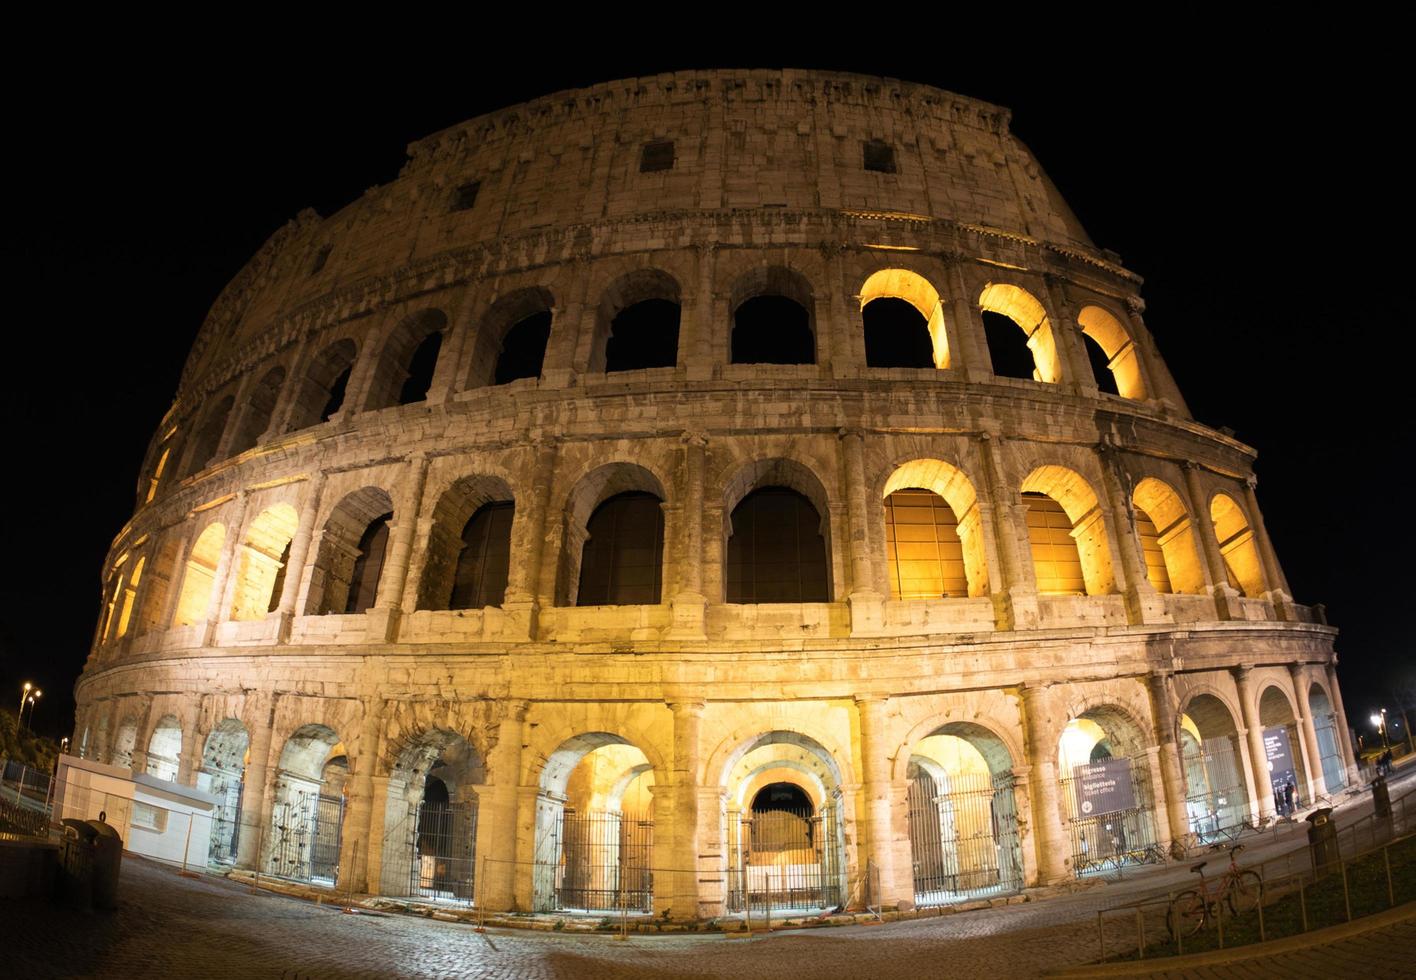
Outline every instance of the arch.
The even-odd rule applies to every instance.
[[[346,338],[329,343],[310,363],[292,402],[287,431],[298,431],[327,421],[343,408],[347,387],[358,350],[353,340]]]
[[[441,494],[434,508],[417,604],[418,610],[479,608],[502,605],[509,568],[511,533],[515,502],[510,486],[500,476],[474,475],[460,478]]]
[[[139,635],[161,627],[163,615],[170,590],[178,573],[181,541],[174,533],[169,532],[157,546],[151,568],[147,573],[148,584],[141,594],[141,601],[138,605],[139,614],[136,630]]]
[[[613,462],[601,465],[581,478],[568,494],[565,507],[565,536],[557,591],[558,605],[582,605],[580,589],[591,518],[601,506],[616,496],[641,495],[655,498],[662,504],[666,498],[660,478],[644,466],[629,462]],[[663,535],[662,512],[654,523],[657,528],[657,545],[652,540],[651,528],[644,527],[650,516],[642,502],[637,507],[640,512],[634,526],[641,533],[635,540],[641,543],[648,538],[652,555],[625,554],[626,559],[635,559],[636,568],[657,572],[648,586],[657,590],[663,583]],[[638,580],[635,587],[642,590],[646,583]],[[617,549],[612,549],[606,559],[613,559]],[[604,565],[607,573],[614,565]],[[601,545],[607,541],[602,535]]]
[[[229,448],[229,455],[235,456],[255,446],[261,437],[268,429],[286,377],[286,370],[278,366],[267,371],[248,393]]]
[[[815,302],[809,282],[797,271],[781,266],[768,266],[751,270],[739,277],[732,287],[730,303],[733,323],[730,344],[730,363],[814,364],[816,360]]]
[[[600,504],[587,520],[576,597],[576,605],[656,604],[661,600],[664,536],[663,501],[652,493],[632,491],[613,496]]]
[[[372,607],[377,598],[393,510],[392,500],[387,492],[378,487],[367,486],[345,496],[332,511],[325,525],[311,579],[306,606],[306,615],[345,614],[361,613]]]
[[[677,280],[666,272],[658,269],[640,269],[626,274],[613,282],[602,295],[597,312],[596,342],[592,350],[591,371],[609,373],[617,371],[676,366],[681,302],[681,291]]]
[[[147,774],[159,779],[175,782],[179,772],[182,747],[182,732],[180,723],[174,714],[166,714],[159,720],[150,737],[147,749]]]
[[[179,479],[184,479],[205,469],[215,462],[234,403],[234,396],[226,395],[210,407],[203,417],[200,426],[193,432],[184,469]]]
[[[979,306],[982,313],[997,314],[1010,320],[1025,334],[1033,362],[1032,379],[1044,383],[1059,383],[1062,379],[1060,361],[1051,324],[1044,306],[1035,296],[1018,286],[1004,283],[988,283],[979,296]],[[994,332],[988,332],[989,349],[994,356],[996,374],[1000,373]]]
[[[1205,842],[1245,823],[1248,815],[1248,800],[1238,728],[1233,710],[1217,693],[1199,691],[1190,696],[1178,716],[1178,733],[1186,794],[1186,808],[1190,831]]]
[[[1303,743],[1293,697],[1279,685],[1270,683],[1260,691],[1257,704],[1273,797],[1280,816],[1293,816],[1285,800],[1285,787],[1293,785],[1293,809],[1311,804],[1313,800],[1307,798],[1308,775],[1304,761]]]
[[[1105,525],[1097,497],[1088,481],[1074,470],[1050,463],[1034,469],[1020,484],[1023,501],[1028,507],[1029,536],[1039,593],[1071,594],[1081,591],[1088,595],[1104,595],[1115,591],[1115,581]],[[1077,590],[1077,573],[1071,566],[1071,550],[1075,551],[1083,589]],[[1047,498],[1054,506],[1050,507],[1038,497]],[[1060,508],[1065,520],[1055,513]]]
[[[378,358],[371,381],[364,409],[375,410],[425,401],[431,386],[444,333],[448,322],[446,314],[437,309],[424,309],[404,317],[390,333]]]
[[[173,447],[170,443],[162,447],[155,465],[151,473],[143,500],[143,503],[151,502],[156,496],[161,484],[162,479],[171,457]]]
[[[1267,588],[1254,533],[1241,506],[1226,493],[1218,492],[1211,499],[1211,518],[1229,579],[1229,584],[1251,598],[1261,597]]]
[[[1145,399],[1146,395],[1137,349],[1129,333],[1117,318],[1101,307],[1089,304],[1078,313],[1077,322],[1085,337],[1094,342],[1104,355],[1104,367],[1112,381],[1118,395],[1129,399]],[[1098,377],[1099,386],[1103,379]]]
[[[234,864],[239,842],[240,804],[250,742],[248,730],[239,719],[228,717],[217,724],[208,735],[203,746],[201,769],[197,776],[197,788],[217,796],[220,801],[214,811],[208,857],[214,864]]]
[[[343,786],[349,771],[342,741],[333,729],[321,723],[307,723],[295,729],[283,743],[273,789],[272,826],[265,847],[265,863],[269,873],[300,880],[333,883],[337,876],[344,813]]]
[[[1132,495],[1132,502],[1137,511],[1137,531],[1146,563],[1148,578],[1157,591],[1200,595],[1205,589],[1205,580],[1192,521],[1180,497],[1170,485],[1153,477],[1145,477],[1137,483]]]
[[[1078,875],[1105,870],[1122,863],[1153,861],[1159,852],[1154,798],[1148,752],[1148,725],[1123,705],[1096,697],[1073,712],[1057,741],[1058,770],[1062,786],[1057,799],[1062,817],[1072,825],[1072,866]],[[1109,787],[1112,792],[1097,794],[1101,787]]]
[[[886,519],[886,539],[891,565],[891,590],[894,597],[905,597],[904,576],[896,567],[901,559],[899,528],[901,514],[890,503],[895,494],[915,490],[932,494],[948,511],[949,523],[941,522],[937,504],[927,499],[909,501],[920,512],[911,524],[921,529],[919,536],[925,537],[923,528],[940,528],[933,536],[938,548],[936,559],[924,554],[926,577],[936,573],[930,562],[954,561],[952,545],[945,530],[950,527],[957,542],[959,567],[955,573],[941,566],[936,572],[942,584],[951,577],[955,582],[962,577],[965,594],[972,597],[985,595],[990,591],[983,529],[975,489],[965,474],[954,465],[939,459],[915,459],[900,464],[886,480],[883,491]],[[930,507],[929,522],[924,521],[923,507]],[[940,592],[954,593],[951,587]],[[945,544],[951,545],[946,557]]]
[[[260,619],[278,607],[289,560],[291,542],[298,526],[298,514],[291,505],[282,503],[264,510],[249,525],[243,547],[239,551],[235,586],[230,618],[239,621]]]
[[[875,271],[862,285],[859,296],[865,333],[866,364],[871,367],[913,367],[946,369],[951,366],[946,325],[939,293],[928,280],[916,273],[905,269],[892,268]],[[910,310],[919,315],[917,320],[908,314]]]
[[[551,291],[539,285],[515,290],[493,302],[481,319],[467,377],[468,388],[504,384],[523,378],[536,378],[540,376],[553,319],[555,301]]]
[[[137,721],[132,718],[126,718],[119,725],[115,733],[113,745],[109,760],[112,765],[122,768],[132,768],[132,754],[136,747],[137,733]]]
[[[725,583],[727,603],[830,602],[830,568],[826,542],[828,531],[825,518],[802,493],[787,487],[762,486],[745,495],[729,515]]]
[[[724,483],[722,492],[723,518],[721,552],[725,557],[730,555],[730,541],[733,534],[732,516],[741,502],[754,491],[767,488],[780,488],[792,491],[802,496],[816,512],[820,520],[819,529],[824,550],[826,573],[826,597],[823,601],[829,602],[834,594],[831,513],[826,485],[811,467],[796,460],[780,457],[774,457],[741,464]],[[725,598],[727,594],[727,574],[723,576]]]
[[[1307,691],[1308,709],[1313,722],[1320,767],[1325,788],[1329,796],[1347,785],[1346,768],[1336,713],[1327,692],[1321,683],[1312,682]]]
[[[224,545],[225,527],[219,523],[212,523],[204,529],[193,545],[186,564],[173,621],[175,627],[192,625],[205,620],[212,603],[216,572]]]
[[[146,555],[137,559],[129,576],[126,587],[122,589],[121,609],[117,625],[117,636],[122,637],[128,632],[135,603],[145,569],[146,563]]]

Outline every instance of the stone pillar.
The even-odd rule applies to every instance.
[[[1183,840],[1190,833],[1182,759],[1178,744],[1178,727],[1176,715],[1176,702],[1171,675],[1154,671],[1147,679],[1157,744],[1159,749],[1158,764],[1167,803],[1165,813],[1169,831],[1168,838],[1173,841]]]
[[[390,776],[376,774],[372,779],[372,784],[368,844],[360,850],[360,859],[368,861],[365,879],[367,891],[372,894],[383,893],[382,869],[384,842],[387,829],[386,824]]]
[[[1273,791],[1263,739],[1263,730],[1250,679],[1250,667],[1242,666],[1231,669],[1239,698],[1243,722],[1247,735],[1250,758],[1250,775],[1260,811],[1255,818],[1260,820],[1264,814],[1276,813]]]
[[[1173,827],[1173,818],[1171,809],[1174,804],[1167,776],[1162,763],[1160,747],[1148,746],[1145,751],[1149,781],[1151,785],[1155,812],[1155,825],[1158,844],[1168,852],[1176,838]],[[1186,821],[1180,835],[1188,832],[1188,822]],[[1183,796],[1180,802],[1183,809]]]
[[[381,698],[364,698],[363,702],[357,755],[353,758],[354,770],[347,785],[346,802],[337,887],[341,891],[365,893],[368,889],[368,855],[371,845],[373,802],[373,778],[378,756],[379,741],[383,726],[383,703]]]
[[[1098,394],[1098,386],[1092,370],[1082,330],[1073,317],[1067,313],[1068,307],[1062,280],[1054,275],[1046,275],[1044,279],[1051,307],[1049,314],[1053,329],[1054,341],[1064,372],[1063,382],[1079,393],[1093,398]]]
[[[497,740],[489,755],[490,787],[479,796],[479,866],[476,873],[484,878],[479,887],[482,901],[487,909],[500,911],[513,909],[515,888],[518,877],[517,856],[517,835],[520,771],[525,719],[529,704],[523,699],[502,702],[506,712],[498,726]],[[529,882],[531,874],[529,868],[523,868],[520,875]]]
[[[1305,752],[1310,795],[1308,799],[1315,801],[1318,796],[1328,795],[1329,791],[1322,768],[1320,750],[1309,695],[1310,683],[1307,678],[1307,665],[1294,663],[1288,666],[1294,690],[1295,701],[1298,706],[1298,724]]]
[[[1124,473],[1115,447],[1104,443],[1099,450],[1103,480],[1111,511],[1115,516],[1115,538],[1125,579],[1123,592],[1131,624],[1163,623],[1173,621],[1149,580],[1135,524],[1134,508],[1124,481]]]
[[[950,292],[954,335],[958,339],[964,378],[968,382],[983,383],[991,382],[994,377],[985,335],[979,314],[978,297],[970,288],[961,262],[951,262]],[[951,360],[955,353],[951,347]]]
[[[407,582],[411,555],[419,525],[419,516],[429,463],[426,453],[414,453],[408,460],[407,492],[396,505],[401,509],[390,523],[388,553],[380,578],[374,609],[370,611],[369,626],[369,640],[376,642],[380,640],[391,642],[396,639],[402,600]]]
[[[1239,593],[1228,582],[1228,575],[1212,520],[1207,499],[1200,481],[1198,465],[1189,461],[1182,463],[1189,499],[1189,508],[1201,546],[1211,594],[1215,600],[1217,617],[1222,620],[1244,619],[1239,602]]]
[[[680,330],[678,363],[685,368],[687,380],[706,380],[711,378],[718,363],[712,349],[717,326],[714,314],[716,304],[714,290],[716,259],[719,242],[697,242],[695,247],[697,283],[691,294],[683,297],[683,311],[686,315]],[[727,363],[731,357],[724,357],[721,363]]]
[[[307,359],[310,341],[308,337],[303,337],[296,343],[294,354],[289,361],[289,371],[273,406],[267,430],[259,436],[256,444],[260,445],[275,440],[286,433],[289,426],[291,413],[306,379],[309,366]]]
[[[681,438],[684,448],[684,455],[680,498],[683,502],[680,513],[679,559],[676,563],[679,570],[677,592],[670,601],[673,614],[673,624],[670,636],[676,638],[701,638],[704,634],[704,619],[706,604],[702,583],[704,478],[707,437],[700,432],[686,431]]]
[[[521,557],[509,570],[503,610],[517,621],[516,633],[535,639],[536,617],[543,592],[541,582],[547,544],[547,528],[551,490],[557,455],[557,444],[549,439],[536,444],[530,498],[526,505],[524,530],[513,538],[513,552]],[[517,502],[517,523],[521,524],[521,503]]]
[[[476,289],[475,285],[469,284],[464,287],[448,312],[448,325],[443,332],[443,338],[425,401],[430,406],[445,403],[451,396],[464,387],[464,379],[457,376],[462,367],[462,354],[469,337],[475,333],[476,325],[469,322],[468,312],[473,305],[470,299]]]
[[[856,695],[856,704],[861,735],[862,781],[861,790],[864,803],[864,857],[873,861],[879,873],[880,904],[887,908],[911,907],[912,903],[912,882],[903,881],[902,863],[897,860],[892,821],[892,785],[889,754],[891,746],[886,715],[888,699],[880,696]],[[863,874],[866,864],[861,860],[860,865]]]
[[[274,696],[263,692],[249,696],[247,710],[243,712],[250,737],[248,749],[249,761],[244,772],[241,798],[240,829],[236,865],[248,869],[257,868],[265,838],[269,836],[271,820],[270,808],[273,802],[267,791],[273,770],[271,763],[273,727],[275,710]]]
[[[1267,598],[1273,603],[1278,618],[1291,621],[1296,618],[1290,591],[1268,534],[1256,496],[1256,478],[1251,476],[1245,482],[1245,500],[1268,588]]]
[[[981,434],[977,443],[987,485],[981,490],[991,504],[996,550],[1002,565],[1001,574],[990,568],[990,577],[997,621],[999,630],[1020,630],[1035,626],[1038,618],[1037,595],[1030,554],[1024,554],[1017,521],[1020,514],[1025,528],[1026,507],[1016,500],[1003,498],[1011,492],[1004,478],[999,454],[1002,450],[1002,439],[985,432]]]
[[[842,429],[839,434],[844,465],[844,497],[846,502],[849,539],[848,554],[850,573],[850,589],[847,599],[851,612],[851,630],[853,634],[877,634],[883,625],[883,597],[874,587],[868,533],[869,510],[867,505],[863,453],[863,434],[857,429]]]
[[[1030,771],[1030,792],[1032,811],[1033,842],[1039,885],[1056,883],[1068,878],[1071,849],[1059,810],[1059,775],[1057,771],[1057,747],[1054,735],[1058,729],[1051,723],[1052,699],[1049,688],[1027,685],[1018,690]]]
[[[279,642],[288,641],[297,602],[305,576],[305,570],[314,534],[314,525],[318,512],[325,478],[322,473],[314,476],[307,487],[304,501],[299,516],[296,532],[292,540],[277,611],[279,622]]]
[[[662,900],[673,919],[692,920],[700,917],[700,898],[697,887],[699,846],[698,781],[700,729],[704,705],[702,701],[684,700],[669,704],[673,715],[672,822],[667,874],[657,874],[655,880],[655,905],[657,910]],[[655,810],[656,837],[661,823]],[[664,878],[661,894],[660,877]]]
[[[244,489],[235,494],[234,506],[228,515],[229,520],[221,554],[213,578],[211,595],[206,612],[203,645],[210,645],[213,641],[216,624],[229,618],[229,611],[233,598],[235,582],[232,571],[237,551],[241,546],[241,537],[244,531],[244,519],[249,497]]]
[[[1348,725],[1335,667],[1335,662],[1329,662],[1325,668],[1328,689],[1334,711],[1338,742],[1348,786],[1353,787],[1359,785],[1361,781],[1351,740],[1351,730]]]

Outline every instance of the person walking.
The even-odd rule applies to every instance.
[[[1291,818],[1295,809],[1295,785],[1292,778],[1290,777],[1284,788],[1284,793],[1286,816]]]

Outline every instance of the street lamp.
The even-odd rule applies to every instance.
[[[1382,735],[1384,747],[1390,748],[1389,740],[1387,736],[1386,716],[1386,709],[1382,708],[1379,713],[1373,713],[1370,717],[1370,722],[1379,732]]]
[[[18,737],[20,729],[20,717],[23,713],[25,703],[30,691],[33,686],[30,682],[25,682],[22,688],[15,728],[15,732]]]
[[[21,721],[23,721],[23,712],[26,705],[30,706],[30,721],[28,727],[32,732],[32,727],[34,710],[37,699],[42,695],[42,691],[38,689],[34,689],[32,693],[21,703]]]

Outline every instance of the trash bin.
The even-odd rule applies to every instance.
[[[1375,819],[1389,822],[1393,816],[1388,786],[1384,776],[1379,776],[1373,781],[1372,788]]]
[[[59,897],[67,904],[76,908],[90,908],[92,900],[92,863],[96,833],[87,821],[65,818],[61,821],[65,831],[60,852]]]
[[[1339,857],[1336,825],[1331,818],[1332,807],[1317,808],[1305,818],[1310,824],[1308,835],[1315,876],[1321,876],[1338,867]]]
[[[91,884],[93,908],[117,909],[117,894],[123,850],[123,841],[115,829],[100,819],[86,822],[94,834]]]

